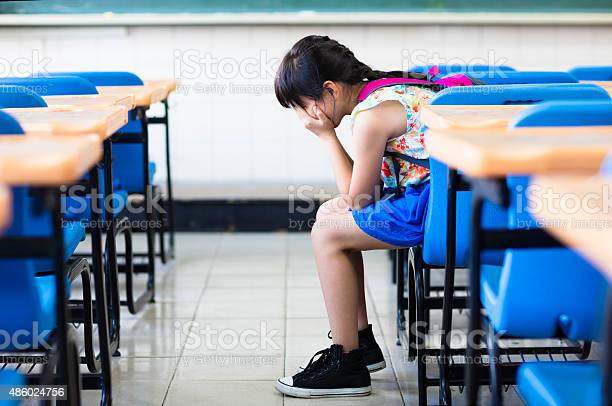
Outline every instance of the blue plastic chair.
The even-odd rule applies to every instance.
[[[95,86],[90,82],[82,78],[74,76],[57,76],[53,77],[36,77],[14,78],[0,78],[0,85],[12,85],[25,87],[31,91],[41,96],[66,95],[75,95],[98,94]]]
[[[470,74],[474,72],[478,72],[495,70],[506,71],[515,71],[515,69],[509,66],[503,65],[487,65],[477,64],[473,65],[455,64],[445,64],[441,65],[436,65],[439,69],[441,75],[465,73]],[[418,65],[407,69],[412,72],[423,73],[427,74],[428,72],[434,65]]]
[[[604,81],[612,81],[612,66],[580,66],[569,70],[569,73],[576,77],[577,79],[581,80]]]
[[[47,103],[37,94],[25,87],[12,85],[0,85],[0,108],[16,108],[39,107],[47,107]]]
[[[580,101],[581,102],[568,101],[563,102],[551,102],[527,108],[516,116],[509,124],[509,128],[522,127],[551,126],[601,126],[612,125],[612,102]]]
[[[17,371],[5,369],[0,371],[0,386],[11,387],[16,387],[21,386],[27,384],[24,376],[18,373]],[[16,406],[21,402],[18,400],[0,400],[0,406]]]
[[[589,100],[612,101],[609,94],[601,87],[591,84],[582,84],[565,83],[561,84],[537,84],[519,85],[454,87],[445,89],[438,93],[431,101],[431,105],[502,105],[533,104],[550,101],[561,100]]]
[[[48,77],[65,76],[75,76],[80,77],[90,82],[95,86],[142,86],[144,83],[138,76],[133,73],[124,71],[70,71],[68,72],[57,72],[47,73],[44,75]]]
[[[120,180],[122,188],[129,193],[142,193],[144,181],[143,173],[142,144],[116,144],[113,148],[113,152],[114,160],[113,165],[114,177]],[[137,86],[145,84],[138,76],[131,72],[93,71],[87,72],[67,72],[53,73],[47,74],[52,77],[59,75],[66,75],[75,76],[88,81],[95,86]],[[130,134],[138,134],[142,132],[142,122],[137,116],[134,110],[129,112],[129,119],[127,124],[118,131],[119,133]],[[154,162],[149,162],[149,183],[152,184],[156,170],[156,166]]]
[[[578,83],[578,79],[566,72],[544,71],[513,71],[493,70],[491,71],[485,71],[473,72],[470,76],[483,82],[487,85],[527,84],[563,83]]]
[[[9,114],[8,114],[0,110],[0,134],[7,135],[17,135],[25,133],[22,128],[15,118]]]

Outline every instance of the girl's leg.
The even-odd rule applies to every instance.
[[[354,267],[357,271],[358,283],[358,290],[359,294],[358,301],[357,314],[358,326],[358,330],[361,330],[365,328],[369,325],[367,313],[366,301],[365,296],[365,288],[364,269],[362,253],[361,251],[350,251],[351,261]]]
[[[320,283],[322,288],[334,343],[342,345],[345,352],[358,348],[358,313],[365,312],[365,299],[363,285],[363,263],[361,258],[360,251],[375,249],[394,249],[398,248],[369,236],[358,227],[346,205],[340,197],[326,202],[318,211],[316,221],[312,231],[312,242],[315,255]]]

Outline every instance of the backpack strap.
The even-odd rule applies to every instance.
[[[394,152],[386,151],[385,150],[384,156],[390,156],[390,157],[406,161],[413,164],[429,169],[430,165],[429,164],[429,159],[421,159],[413,157],[408,155],[393,151]]]
[[[426,80],[415,79],[409,78],[383,78],[367,82],[361,90],[357,97],[357,101],[361,102],[364,100],[372,93],[376,90],[381,88],[400,84],[407,85],[415,85],[425,87],[432,87],[434,91],[440,90],[442,86]]]

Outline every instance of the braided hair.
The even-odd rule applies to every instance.
[[[303,38],[296,43],[284,57],[277,72],[274,86],[277,99],[283,107],[288,108],[299,106],[303,108],[302,97],[320,101],[324,90],[322,84],[326,81],[340,82],[351,85],[383,78],[392,78],[405,77],[419,79],[425,79],[426,75],[418,73],[399,71],[384,71],[374,70],[364,63],[358,60],[350,49],[327,36],[312,35]]]

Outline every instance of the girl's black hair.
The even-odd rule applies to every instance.
[[[346,84],[353,85],[364,81],[368,81],[391,77],[408,77],[418,79],[425,79],[427,75],[416,73],[397,71],[382,71],[374,70],[356,58],[350,49],[327,36],[310,35],[299,40],[284,57],[279,67],[275,80],[275,93],[278,101],[283,107],[288,108],[299,106],[304,108],[302,98],[308,98],[319,101],[323,93],[323,82],[328,81],[341,82]]]

